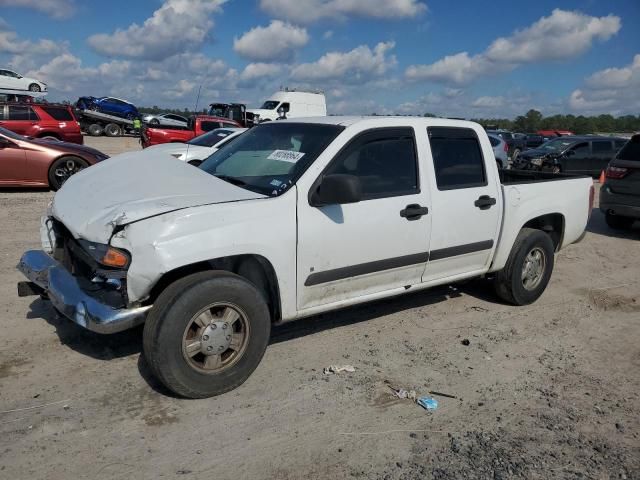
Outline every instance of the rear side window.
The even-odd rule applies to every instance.
[[[358,176],[361,182],[364,200],[414,194],[419,192],[417,162],[414,136],[412,128],[383,128],[369,131],[358,136],[342,151],[325,172],[325,175],[332,174],[346,174]]]
[[[613,150],[611,141],[593,141],[592,144],[592,151],[595,155],[595,153],[608,152],[612,152]]]
[[[64,108],[47,106],[40,107],[50,116],[54,119],[60,121],[71,121],[75,120],[69,110]]]
[[[627,142],[624,140],[616,140],[615,143],[615,150],[617,151],[621,149]]]
[[[222,126],[219,122],[211,121],[202,121],[201,124],[201,130],[205,132],[207,132],[221,127]]]
[[[640,162],[640,136],[635,136],[630,140],[628,141],[620,151],[617,156],[618,159],[623,160],[633,161]]]
[[[492,146],[493,147],[494,147],[498,146],[500,142],[497,138],[490,136],[489,137],[490,142]]]
[[[436,177],[437,186],[439,190],[445,190],[478,187],[487,185],[486,173],[480,143],[474,130],[465,128],[429,127],[427,130],[432,152]]]
[[[8,120],[38,120],[38,117],[30,106],[16,106],[10,105],[8,108]]]

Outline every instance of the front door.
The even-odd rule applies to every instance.
[[[588,142],[582,142],[571,147],[565,154],[561,161],[562,172],[589,173],[591,169],[591,150]]]
[[[21,181],[25,179],[26,171],[26,156],[24,150],[22,149],[16,144],[2,136],[0,136],[0,185],[5,184],[11,184],[17,181]]]
[[[435,175],[432,175],[432,229],[429,261],[422,280],[428,282],[466,274],[482,272],[488,269],[499,233],[502,215],[500,185],[490,143],[486,143],[484,150],[489,156],[484,159],[478,133],[470,128],[430,127],[421,134],[428,136]]]
[[[419,283],[428,257],[431,224],[429,189],[420,179],[414,130],[408,127],[370,129],[356,136],[334,158],[311,189],[316,187],[325,174],[347,174],[357,176],[362,183],[363,199],[358,203],[313,207],[309,203],[307,190],[298,189],[298,240],[297,293],[299,310],[340,302],[414,284]]]

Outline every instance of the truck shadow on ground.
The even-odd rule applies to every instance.
[[[270,341],[270,345],[276,344],[333,329],[368,321],[377,318],[432,305],[465,295],[480,300],[492,303],[502,303],[492,292],[489,282],[480,280],[473,280],[468,282],[452,285],[442,286],[351,307],[340,310],[314,316],[273,327]],[[34,321],[44,320],[55,328],[55,332],[61,343],[77,352],[98,360],[106,361],[138,354],[137,366],[140,374],[151,388],[161,394],[173,397],[175,396],[154,378],[142,353],[142,326],[123,332],[107,335],[103,335],[88,331],[58,314],[48,302],[38,298],[31,303],[27,318]]]
[[[586,230],[587,232],[610,237],[625,239],[640,239],[640,221],[636,221],[631,230],[615,230],[607,225],[604,214],[598,209],[594,208],[590,219],[587,225]]]

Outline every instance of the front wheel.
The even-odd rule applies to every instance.
[[[605,221],[609,227],[615,230],[626,230],[631,228],[634,222],[633,218],[616,215],[608,212],[605,215]]]
[[[35,83],[33,83],[29,85],[28,90],[32,92],[41,92],[41,86]]]
[[[269,340],[271,324],[268,308],[264,297],[256,287],[242,277],[229,272],[209,271],[194,274],[177,281],[164,290],[156,301],[146,321],[143,336],[143,348],[145,357],[152,372],[172,392],[187,398],[204,398],[218,395],[238,387],[248,378],[261,361]]]
[[[554,246],[550,236],[546,233],[540,230],[528,228],[523,228],[517,236],[508,259],[503,269],[497,273],[494,281],[496,293],[505,301],[518,306],[531,304],[540,297],[546,288],[552,273],[554,262]]]
[[[48,178],[50,188],[55,191],[59,190],[62,186],[71,176],[88,167],[89,165],[86,161],[78,157],[70,156],[65,156],[54,161],[49,170]]]

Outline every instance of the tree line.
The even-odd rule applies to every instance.
[[[571,115],[573,114],[563,115],[559,114],[545,117],[537,110],[531,109],[524,115],[518,116],[514,119],[498,118],[479,118],[471,120],[484,125],[493,125],[501,129],[505,129],[516,132],[531,133],[541,130],[568,130],[578,134],[617,132],[621,133],[626,132],[630,133],[640,131],[640,116],[628,115],[615,117],[609,114],[602,114],[597,116]],[[435,116],[428,113],[424,116]]]

